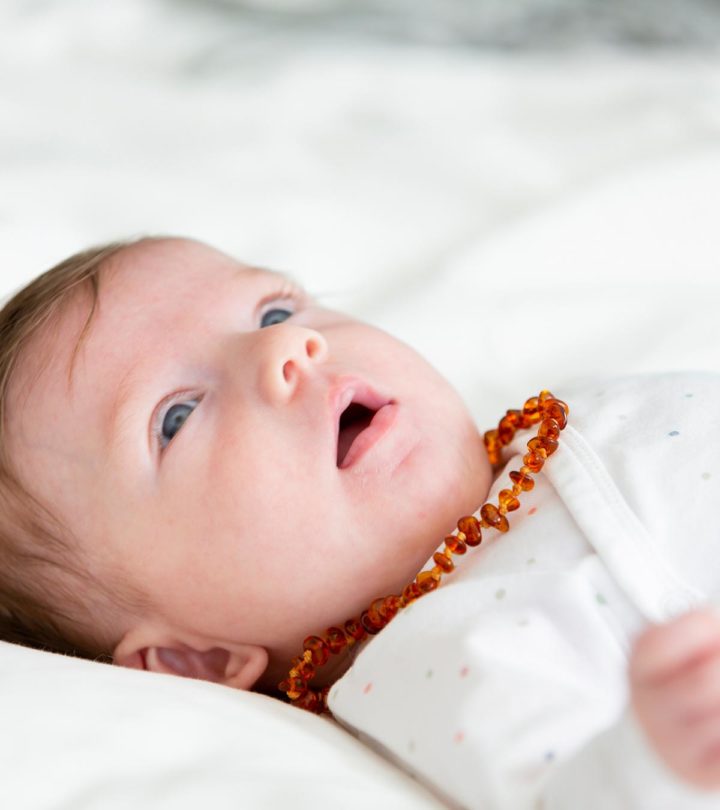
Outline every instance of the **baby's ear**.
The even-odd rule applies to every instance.
[[[171,674],[211,681],[240,689],[250,689],[266,669],[268,662],[268,653],[264,648],[256,645],[237,644],[229,648],[216,646],[203,649],[196,643],[194,647],[180,642],[166,645],[139,646],[131,630],[116,647],[113,656],[114,663],[121,666]]]

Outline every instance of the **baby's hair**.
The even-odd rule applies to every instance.
[[[30,647],[97,660],[111,660],[111,640],[102,638],[102,632],[86,623],[99,599],[112,606],[135,609],[145,604],[145,599],[122,582],[107,582],[100,586],[83,567],[77,541],[68,528],[61,523],[23,481],[8,451],[8,397],[14,374],[31,340],[60,317],[72,299],[83,291],[90,294],[92,306],[73,353],[73,362],[89,329],[98,303],[101,270],[112,257],[139,240],[107,243],[75,254],[38,277],[11,297],[0,311],[0,639]],[[44,353],[40,360],[50,359],[53,350],[51,334],[47,334],[42,342],[33,341],[32,351]]]

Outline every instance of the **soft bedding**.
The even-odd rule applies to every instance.
[[[715,212],[720,209],[720,87],[717,57],[609,52],[516,55],[359,41],[336,45],[294,39],[289,29],[258,44],[237,34],[219,5],[126,2],[114,21],[102,4],[63,4],[6,3],[0,78],[5,111],[0,147],[3,237],[0,250],[3,295],[73,250],[100,240],[140,232],[172,232],[203,238],[243,258],[291,271],[328,303],[347,309],[407,339],[445,373],[470,403],[482,430],[531,391],[611,374],[720,367],[720,283]],[[215,685],[120,669],[0,644],[0,715],[3,719],[0,806],[22,810],[103,810],[116,807],[441,807],[444,803],[334,724],[256,695],[239,694]]]

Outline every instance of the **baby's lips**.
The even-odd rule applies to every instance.
[[[371,386],[359,378],[347,375],[340,377],[333,381],[330,386],[329,396],[331,428],[334,432],[336,449],[338,441],[340,418],[343,412],[348,408],[351,403],[357,403],[375,412],[394,400],[377,391]]]

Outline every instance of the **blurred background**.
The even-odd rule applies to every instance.
[[[289,271],[327,303],[368,318],[416,345],[452,379],[485,419],[522,400],[535,388],[592,375],[671,368],[720,367],[717,319],[720,291],[717,213],[720,209],[720,2],[715,0],[110,0],[0,0],[0,293],[5,294],[72,252],[105,239],[166,232],[201,238],[243,259]]]

